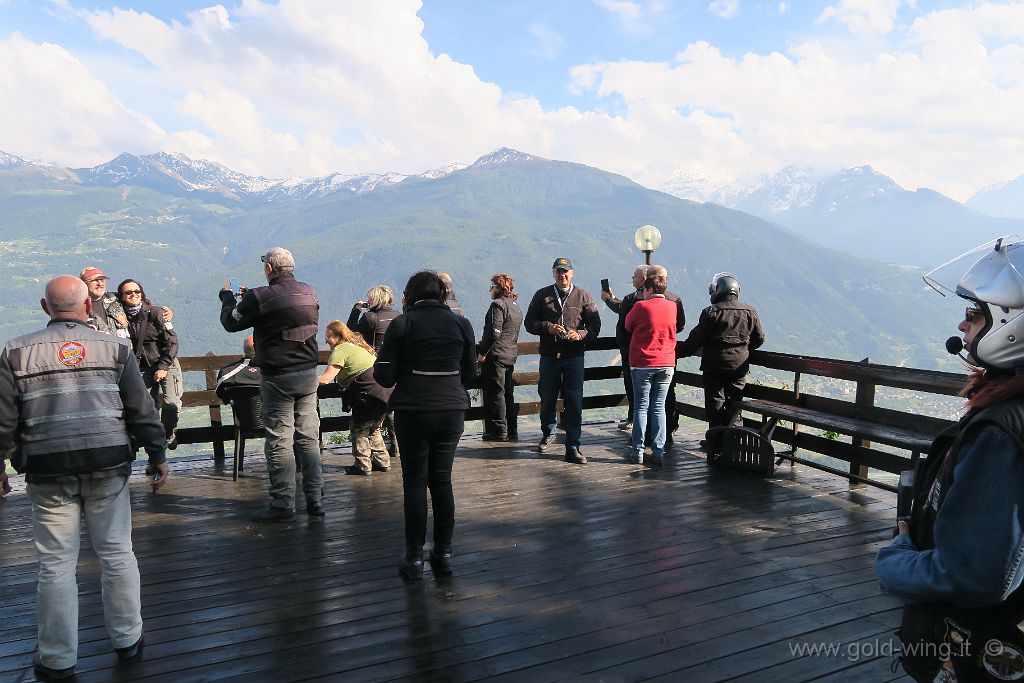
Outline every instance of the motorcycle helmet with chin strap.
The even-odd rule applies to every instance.
[[[1024,273],[1024,240],[1015,235],[1008,235],[982,245],[936,268],[924,276],[925,282],[945,296],[947,292],[972,302],[984,315],[984,324],[967,349],[974,362],[983,368],[999,371],[1024,370]]]
[[[740,284],[733,274],[726,272],[720,272],[713,276],[709,285],[709,292],[711,303],[717,303],[721,301],[729,295],[734,295],[738,296],[740,292]]]

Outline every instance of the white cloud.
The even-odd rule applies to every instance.
[[[913,1],[907,2],[903,0],[841,0],[839,5],[826,7],[819,17],[818,22],[834,20],[844,24],[854,33],[889,33],[893,29],[899,9],[903,4],[913,4]]]
[[[708,6],[708,11],[722,18],[728,19],[737,16],[739,12],[739,0],[713,0]]]
[[[618,62],[583,65],[572,72],[578,88],[600,95],[622,98],[628,110],[622,118],[637,150],[665,144],[665,154],[648,156],[651,162],[633,177],[645,179],[668,176],[672,159],[690,159],[723,174],[770,173],[789,163],[851,166],[869,163],[907,187],[929,186],[963,200],[984,184],[1014,177],[1024,171],[1024,139],[1019,122],[1024,119],[1024,5],[986,5],[930,14],[916,20],[902,49],[880,52],[866,60],[815,42],[798,46],[789,54],[747,54],[735,60],[708,43],[690,44],[673,63]]]
[[[693,165],[727,177],[772,172],[792,162],[838,167],[870,164],[907,187],[929,186],[963,200],[981,186],[1015,177],[1024,171],[1024,4],[983,5],[921,14],[910,26],[892,30],[887,48],[866,56],[823,43],[806,42],[785,53],[727,55],[711,43],[693,43],[668,62],[593,62],[572,69],[569,92],[615,101],[617,114],[571,107],[546,110],[536,98],[511,94],[445,54],[434,54],[424,39],[418,0],[294,0],[278,3],[245,0],[228,11],[219,5],[168,23],[131,9],[81,13],[96,34],[142,56],[131,64],[133,89],[117,92],[66,49],[15,35],[0,42],[0,63],[19,65],[0,71],[0,101],[17,104],[0,108],[0,150],[75,165],[94,165],[122,152],[176,151],[221,162],[240,171],[274,177],[368,171],[421,172],[450,161],[468,162],[503,144],[543,156],[592,164],[656,187],[680,165]],[[157,99],[178,108],[175,123],[134,109],[125,102],[148,107]]]
[[[789,9],[788,3],[784,2],[780,2],[777,8],[779,14],[785,14]]]
[[[0,72],[0,100],[8,104],[0,108],[0,134],[10,153],[47,160],[65,160],[69,163],[93,164],[106,161],[127,148],[136,148],[140,143],[157,150],[168,138],[159,126],[149,118],[128,108],[100,81],[93,77],[77,59],[63,48],[52,44],[31,42],[17,33],[0,42],[0,63],[17,66]]]

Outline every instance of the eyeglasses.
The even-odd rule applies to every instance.
[[[104,283],[108,281],[110,277],[104,276],[99,276],[89,281],[89,284],[96,283]]]
[[[965,320],[970,323],[972,323],[984,320],[984,312],[980,309],[973,307],[967,307],[965,311]]]
[[[127,297],[130,296],[141,296],[142,292],[140,289],[129,290],[125,289],[127,290],[123,290],[122,295]]]

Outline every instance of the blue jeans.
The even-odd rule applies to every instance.
[[[320,502],[323,482],[319,434],[320,420],[317,408],[318,375],[315,369],[272,376],[263,375],[261,384],[262,418],[266,428],[265,454],[270,482],[271,506],[289,509],[294,508],[296,461],[300,464],[303,477],[303,490],[308,503]]]
[[[559,357],[551,355],[541,355],[540,362],[538,388],[541,404],[539,417],[544,435],[549,435],[555,430],[557,421],[556,408],[557,399],[560,393],[564,404],[563,425],[566,435],[565,445],[567,450],[572,447],[579,448],[581,434],[584,369],[584,356]]]
[[[54,670],[73,667],[77,660],[79,601],[76,575],[83,518],[101,568],[101,591],[107,632],[115,648],[132,646],[142,634],[140,579],[137,561],[132,549],[130,496],[127,476],[99,472],[88,474],[63,476],[48,480],[38,479],[26,487],[32,506],[33,532],[39,559],[39,574],[37,592],[38,629],[38,651],[36,661]]]
[[[648,412],[651,411],[653,416],[653,460],[658,463],[663,459],[667,433],[667,425],[665,402],[674,373],[675,367],[652,367],[648,368],[632,368],[631,372],[634,386],[634,407],[632,441],[633,457],[639,461],[643,460],[644,445],[648,420]]]

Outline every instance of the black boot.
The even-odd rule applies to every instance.
[[[410,580],[417,580],[422,579],[423,569],[423,555],[422,548],[407,548],[405,552],[401,555],[399,565],[399,571],[402,576]]]
[[[435,545],[430,554],[429,559],[433,574],[444,576],[451,575],[453,572],[451,563],[452,553],[450,548],[442,548]]]

